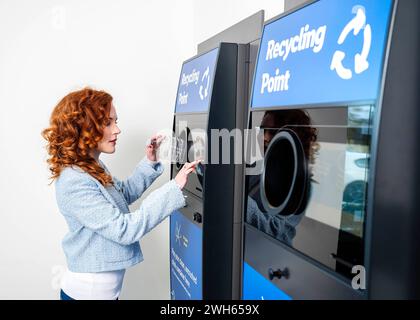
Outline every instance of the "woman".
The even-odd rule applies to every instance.
[[[101,153],[114,153],[118,136],[121,132],[117,125],[117,114],[110,95],[105,92],[88,88],[68,94],[62,99],[51,113],[50,127],[41,132],[48,143],[47,148],[50,157],[47,161],[55,183],[58,208],[66,220],[69,230],[62,243],[68,266],[68,270],[63,278],[60,296],[62,300],[97,299],[118,299],[121,290],[125,269],[144,260],[138,240],[174,211],[184,206],[185,202],[181,189],[186,185],[188,175],[195,169],[196,162],[186,163],[175,178],[150,194],[135,212],[130,213],[128,206],[139,198],[143,193],[163,171],[162,165],[157,161],[156,153],[161,140],[161,136],[153,137],[146,148],[146,157],[139,162],[131,176],[123,182],[112,176],[104,164],[99,158]]]

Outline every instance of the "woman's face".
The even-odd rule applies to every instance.
[[[105,128],[104,129],[104,134],[102,139],[98,144],[97,152],[103,152],[109,154],[114,153],[117,140],[117,137],[121,132],[117,125],[117,116],[115,108],[112,104],[109,117],[108,122]]]

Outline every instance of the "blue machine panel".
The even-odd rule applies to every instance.
[[[386,42],[393,1],[389,0],[320,0],[297,11],[265,25],[258,58],[254,82],[251,107],[256,108],[328,103],[333,104],[358,101],[373,101],[377,99],[380,86]]]
[[[174,300],[202,300],[202,230],[189,220],[180,212],[176,211],[170,216],[170,270],[171,292],[171,298]]]
[[[243,284],[243,299],[246,300],[291,300],[292,298],[282,291],[272,283],[266,279],[249,265],[246,263],[244,263]]]
[[[179,113],[204,112],[208,111],[210,101],[217,58],[219,49],[217,48],[183,64],[179,82],[176,103],[175,112]]]

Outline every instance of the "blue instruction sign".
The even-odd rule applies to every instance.
[[[288,15],[284,16],[265,25],[261,41],[254,81],[252,100],[251,104],[252,108],[261,108],[326,103],[330,104],[360,101],[372,101],[377,100],[382,77],[383,62],[385,54],[390,20],[393,4],[393,0],[319,0]]]
[[[179,211],[175,211],[170,218],[170,270],[171,292],[171,299],[176,300],[202,300],[202,230],[188,219]]]

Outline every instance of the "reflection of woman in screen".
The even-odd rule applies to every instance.
[[[260,199],[260,176],[250,176],[248,181],[249,185],[248,200],[246,218],[246,222],[277,239],[290,244],[296,233],[295,228],[302,218],[305,210],[304,205],[297,214],[287,215],[287,213],[279,214],[272,214],[265,211]],[[317,132],[315,128],[311,127],[311,120],[308,114],[302,110],[280,110],[278,111],[268,111],[265,113],[260,126],[264,131],[264,154],[266,151],[271,141],[280,130],[285,129],[291,130],[298,136],[304,150],[305,157],[307,163],[313,163],[318,146],[316,142],[317,138]],[[310,190],[310,186],[304,196],[305,199],[309,198]],[[309,171],[309,178],[311,176]]]
[[[108,93],[88,88],[67,94],[53,110],[50,121],[50,127],[43,131],[43,136],[48,142],[47,149],[50,156],[48,163],[54,180],[58,207],[66,220],[69,230],[62,243],[67,260],[68,269],[62,282],[61,300],[93,299],[108,300],[117,299],[121,290],[125,269],[144,260],[138,240],[176,210],[186,204],[181,189],[185,186],[189,172],[193,171],[196,163],[185,163],[175,178],[153,192],[143,200],[139,209],[131,213],[128,206],[139,198],[143,193],[163,171],[161,163],[157,161],[156,153],[160,143],[160,136],[152,137],[145,150],[146,156],[137,165],[132,175],[123,181],[113,177],[99,157],[101,153],[111,154],[115,152],[117,138],[120,133],[117,123],[116,110]]]

